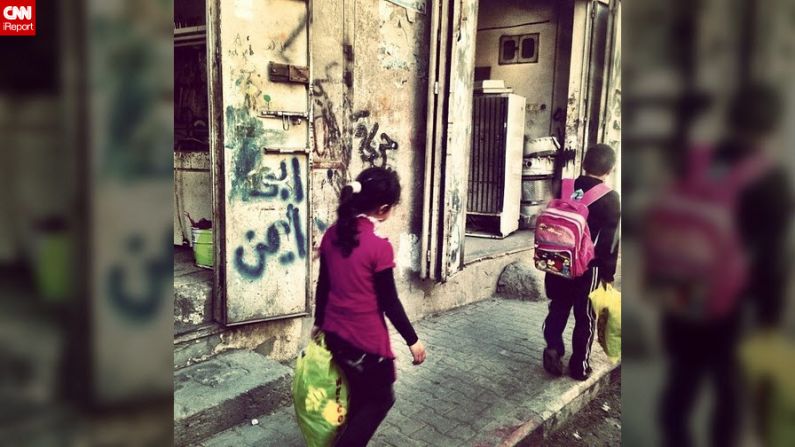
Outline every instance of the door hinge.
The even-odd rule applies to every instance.
[[[426,262],[430,262],[431,260],[431,252],[432,251],[428,250],[426,252]]]
[[[436,82],[434,82],[433,90],[434,94],[438,95],[439,91],[439,85],[438,81]]]

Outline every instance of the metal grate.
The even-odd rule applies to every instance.
[[[506,124],[508,102],[508,98],[483,95],[475,95],[473,106],[473,137],[468,184],[468,199],[467,212],[495,215],[500,214],[504,198],[505,178]]]

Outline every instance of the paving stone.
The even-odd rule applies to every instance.
[[[375,447],[383,446],[394,447],[427,447],[430,445],[423,441],[406,436],[400,433],[382,433],[380,432],[375,435],[370,444]]]
[[[202,442],[201,446],[208,447],[226,447],[246,445],[245,438],[238,432],[234,429],[230,429],[217,435],[210,439]]]
[[[499,445],[525,423],[541,423],[545,420],[565,419],[568,403],[591,394],[594,386],[614,367],[604,356],[597,344],[593,346],[592,362],[595,374],[586,382],[578,382],[565,378],[550,378],[541,367],[541,354],[545,345],[540,328],[547,311],[547,303],[510,300],[488,300],[418,322],[414,327],[428,348],[428,357],[425,364],[417,367],[412,365],[409,353],[396,333],[391,334],[397,355],[398,381],[395,385],[397,400],[393,408],[371,442],[370,446],[401,447]],[[238,444],[225,444],[236,447],[254,436],[266,435],[260,445],[288,446],[304,444],[295,421],[292,406],[260,418],[260,432],[223,434],[226,441],[237,440]],[[572,316],[564,337],[569,348],[573,321]],[[217,443],[205,445],[212,447],[223,445]]]

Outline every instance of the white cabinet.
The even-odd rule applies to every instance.
[[[473,141],[469,162],[467,217],[467,234],[475,236],[503,238],[517,230],[520,216],[523,146],[524,142],[525,98],[514,94],[476,94],[474,98],[473,117]]]

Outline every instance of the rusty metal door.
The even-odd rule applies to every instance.
[[[212,0],[209,5],[208,24],[208,59],[211,63],[211,91],[212,151],[216,190],[214,200],[217,288],[222,294],[215,317],[226,324],[237,324],[306,314],[309,271],[309,186],[308,177],[311,110],[309,106],[310,62],[308,45],[311,1],[299,2],[292,0]]]
[[[468,158],[471,146],[473,89],[478,0],[442,0],[434,3],[431,9],[431,40],[428,105],[422,247],[425,258],[421,266],[421,277],[445,281],[448,277],[461,269],[463,261],[468,164]]]

